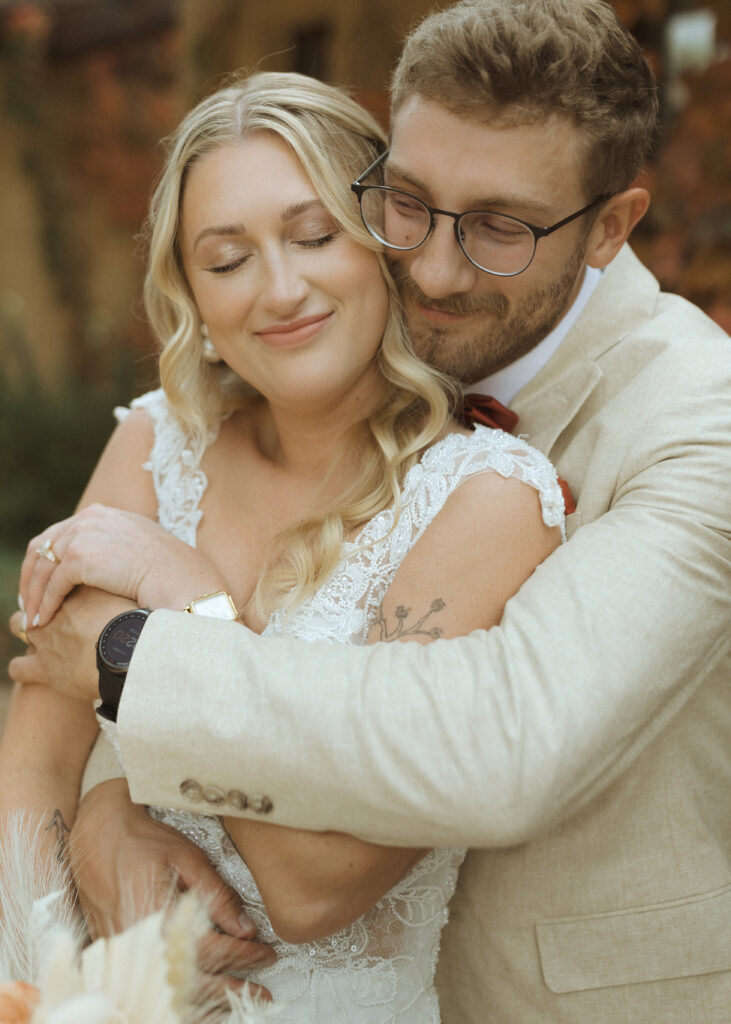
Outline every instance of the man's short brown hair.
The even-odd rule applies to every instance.
[[[586,141],[583,179],[588,197],[621,191],[630,185],[644,165],[655,139],[659,106],[655,79],[636,41],[604,0],[463,0],[452,7],[429,16],[410,33],[394,73],[392,85],[392,116],[413,94],[438,103],[461,117],[505,125],[532,123],[554,114],[567,118],[581,130]]]

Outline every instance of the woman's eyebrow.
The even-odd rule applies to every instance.
[[[283,223],[287,223],[301,214],[315,207],[324,209],[324,205],[319,198],[315,198],[290,204],[282,210],[280,217]]]
[[[193,250],[205,238],[210,236],[221,237],[235,236],[245,234],[245,226],[241,223],[236,224],[231,224],[209,227],[202,230],[196,237],[193,244]]]
[[[193,244],[193,250],[205,237],[228,237],[246,234],[246,229],[244,223],[235,223],[208,227],[202,230],[196,237]],[[319,197],[290,204],[281,211],[280,218],[283,223],[287,223],[303,213],[313,208],[324,209],[324,205]]]

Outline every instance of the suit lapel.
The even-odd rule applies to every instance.
[[[533,390],[530,396],[515,401],[510,405],[520,418],[516,433],[526,435],[531,444],[548,455],[561,434],[576,416],[583,405],[602,378],[602,372],[594,362],[582,361],[567,370],[556,379],[547,381],[543,387]]]
[[[518,432],[527,434],[531,443],[549,456],[560,435],[577,415],[604,375],[598,363],[600,357],[651,315],[659,292],[659,284],[625,245],[606,270],[580,317],[545,367],[521,390],[510,406],[519,416]]]

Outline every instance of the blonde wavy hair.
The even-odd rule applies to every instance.
[[[343,540],[384,508],[395,505],[398,514],[400,485],[408,469],[443,430],[458,393],[457,385],[416,358],[409,341],[398,295],[379,246],[364,228],[350,185],[387,145],[377,121],[343,91],[296,73],[258,73],[236,80],[202,101],[189,113],[168,141],[168,157],[152,200],[146,230],[149,252],[144,305],[161,346],[160,378],[167,397],[189,435],[197,455],[201,455],[221,418],[258,400],[255,390],[224,364],[211,364],[203,358],[201,319],[184,272],[180,242],[182,196],[191,166],[208,152],[262,132],[274,134],[289,145],[301,163],[320,199],[346,234],[378,255],[390,300],[387,321],[377,359],[380,372],[391,386],[383,403],[342,442],[341,453],[330,468],[329,480],[346,452],[361,459],[357,480],[334,501],[283,532],[277,539],[272,558],[252,597],[252,607],[263,618],[275,607],[291,608],[312,594],[337,564]]]

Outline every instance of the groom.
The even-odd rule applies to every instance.
[[[285,825],[342,831],[390,844],[470,846],[441,946],[440,993],[445,1024],[727,1022],[731,996],[731,836],[729,832],[729,480],[731,476],[731,353],[726,335],[691,304],[662,292],[625,243],[650,200],[634,183],[656,131],[656,85],[634,41],[601,0],[465,0],[426,19],[408,38],[393,79],[392,147],[385,164],[386,183],[421,201],[433,226],[416,248],[392,254],[416,348],[424,358],[510,405],[520,418],[517,430],[551,458],[579,502],[567,525],[570,540],[544,563],[509,603],[499,628],[427,646],[382,643],[362,650],[258,638],[233,624],[158,610],[146,621],[119,707],[119,733],[135,802],[209,810],[206,793],[259,794],[247,812]],[[87,858],[79,879],[88,899],[120,871],[147,871],[145,844],[126,837],[105,848],[108,822],[142,812],[120,803],[122,783],[106,782],[88,795],[80,815]],[[115,609],[79,595],[33,641],[38,652],[11,664],[15,679],[62,682],[73,674],[54,649],[54,629],[74,638],[94,696],[93,640]],[[477,209],[503,237],[528,248],[524,267],[506,267],[472,246],[455,217]],[[240,715],[240,729],[220,736],[220,707]],[[183,839],[156,834],[153,843],[170,845],[173,863]],[[159,827],[137,818],[137,836]]]

